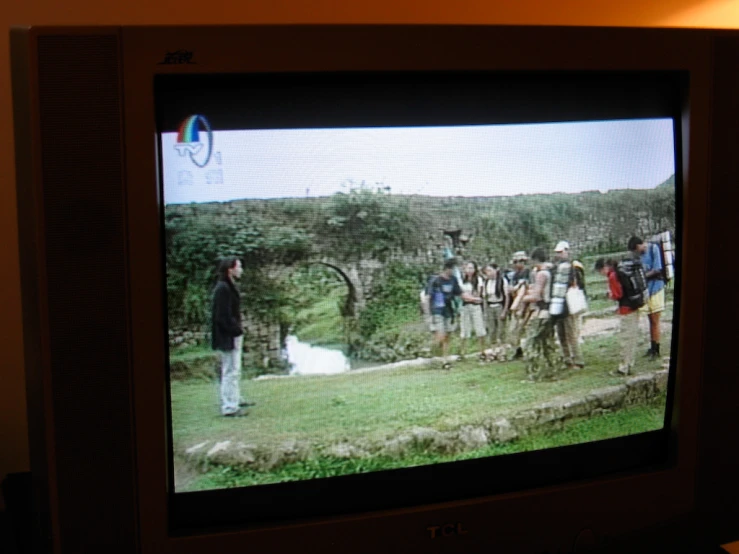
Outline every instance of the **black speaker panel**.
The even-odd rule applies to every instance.
[[[38,222],[43,278],[39,280],[46,306],[41,316],[47,333],[47,377],[53,382],[52,395],[53,462],[58,505],[64,507],[57,515],[61,551],[72,553],[108,551],[127,552],[135,551],[135,486],[129,358],[127,272],[121,84],[118,35],[44,35],[37,38],[38,119],[41,171],[38,198],[43,214]]]

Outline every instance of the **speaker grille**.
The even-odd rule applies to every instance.
[[[135,551],[134,488],[127,319],[125,215],[118,36],[90,36],[41,36],[38,40],[38,60],[45,251],[56,457],[55,461],[58,481],[60,539],[63,552],[114,551]]]

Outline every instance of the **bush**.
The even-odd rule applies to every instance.
[[[241,284],[242,293],[248,295],[250,308],[257,317],[279,318],[280,309],[288,303],[282,284],[264,275],[264,268],[269,264],[292,264],[307,257],[311,250],[311,239],[305,230],[283,225],[277,226],[270,221],[262,221],[229,204],[215,206],[206,205],[168,206],[165,216],[165,239],[167,254],[167,283],[170,326],[180,327],[204,324],[209,316],[211,293],[217,278],[217,266],[222,257],[235,256],[243,260],[245,271]]]
[[[387,363],[430,355],[430,336],[421,321],[419,302],[419,294],[434,269],[428,267],[395,262],[387,265],[384,275],[374,286],[373,295],[360,315],[352,334],[353,339],[350,349],[353,356],[360,359]]]
[[[331,244],[334,254],[343,259],[350,259],[368,255],[380,259],[394,251],[405,251],[414,248],[420,244],[419,222],[415,220],[411,212],[409,202],[401,198],[391,202],[389,188],[383,187],[373,189],[362,182],[347,181],[344,185],[348,192],[334,194],[326,204],[315,230],[321,239]]]
[[[420,319],[419,294],[424,287],[428,277],[434,272],[431,268],[394,262],[387,265],[384,275],[374,285],[373,295],[360,315],[357,330],[361,337],[369,337],[379,330],[396,329],[409,323],[418,323]]]
[[[430,348],[431,335],[425,330],[417,326],[410,326],[397,329],[381,330],[360,343],[354,352],[354,356],[363,360],[390,363],[402,360],[414,359],[420,357],[429,357],[431,353]]]

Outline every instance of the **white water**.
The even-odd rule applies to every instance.
[[[302,343],[293,335],[289,335],[286,339],[286,344],[285,348],[288,360],[291,365],[290,375],[322,375],[342,373],[351,370],[350,362],[343,352],[323,347]]]

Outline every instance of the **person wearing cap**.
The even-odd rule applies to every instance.
[[[556,315],[556,330],[564,358],[568,368],[584,369],[584,360],[580,346],[581,320],[581,314],[571,314],[565,298],[560,298],[561,306],[560,311]],[[570,260],[570,244],[566,241],[559,241],[555,247],[555,268],[553,273],[560,279],[566,279],[567,290],[574,287],[585,292],[584,268],[580,262]]]
[[[510,315],[510,330],[508,334],[511,346],[514,350],[514,358],[520,358],[524,355],[521,346],[521,341],[526,324],[526,307],[523,301],[530,278],[530,271],[527,267],[528,257],[525,251],[518,251],[513,254],[511,262],[514,272],[506,284],[505,291],[507,299],[500,317],[504,320]]]

